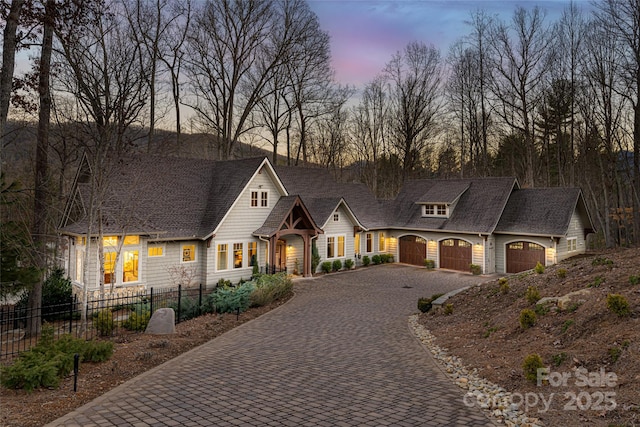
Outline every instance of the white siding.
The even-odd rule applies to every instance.
[[[581,217],[576,210],[575,210],[570,221],[566,236],[560,239],[557,246],[557,257],[558,261],[586,252],[586,242],[584,236],[585,225]],[[576,250],[568,253],[568,244],[567,240],[570,238],[576,238]]]
[[[346,209],[341,205],[338,209],[331,214],[324,229],[324,234],[319,235],[315,240],[321,260],[317,270],[320,271],[320,263],[327,261],[332,261],[339,258],[343,263],[347,258],[354,259],[355,250],[354,243],[354,224],[348,214]],[[327,239],[332,236],[334,237],[341,236],[345,236],[345,252],[343,257],[327,258]],[[333,217],[336,212],[338,215],[338,221],[334,221]],[[362,239],[360,244],[364,245]],[[360,238],[365,239],[364,236]]]

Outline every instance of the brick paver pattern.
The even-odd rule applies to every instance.
[[[51,424],[57,426],[328,426],[482,426],[495,425],[477,408],[469,408],[463,404],[463,391],[451,383],[408,328],[407,317],[416,311],[417,299],[482,281],[480,277],[454,272],[432,271],[404,265],[392,264],[297,281],[295,285],[296,296],[283,306],[235,329],[181,356],[135,378]]]

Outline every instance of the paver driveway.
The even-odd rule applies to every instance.
[[[405,265],[391,264],[299,281],[295,284],[296,296],[288,303],[126,383],[49,425],[88,426],[126,425],[131,426],[385,426],[468,426],[493,425],[478,408],[467,408],[462,402],[463,392],[449,381],[408,328],[407,317],[416,311],[417,298],[451,290],[486,279],[461,273],[426,270]]]

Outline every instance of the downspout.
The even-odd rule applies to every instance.
[[[480,236],[483,237],[483,274],[487,274],[486,269],[486,257],[487,255],[486,250],[486,246],[487,236]]]
[[[260,240],[265,242],[267,246],[267,259],[268,257],[270,252],[269,251],[269,240],[265,240],[262,236],[258,236],[258,237]],[[269,259],[265,260],[265,265],[268,264],[269,264],[268,260]],[[258,264],[259,266],[259,263]]]
[[[309,260],[310,264],[312,264],[313,252],[312,247],[313,249],[313,240],[317,238],[318,238],[319,234],[314,235],[316,236],[311,236],[310,241],[309,239],[310,249],[309,247],[310,255]],[[312,277],[315,273],[315,271],[311,271],[311,272]],[[313,270],[312,268],[311,270]]]

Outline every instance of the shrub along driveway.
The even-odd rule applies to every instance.
[[[477,408],[468,408],[462,403],[463,392],[451,383],[411,333],[406,318],[415,311],[418,298],[449,291],[487,279],[462,273],[427,270],[405,265],[391,264],[300,280],[295,285],[296,296],[287,304],[137,377],[51,424],[72,426],[103,425],[148,426],[152,425],[219,426],[253,425],[328,426],[392,426],[493,425]]]

